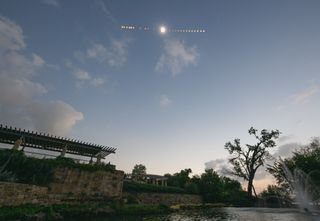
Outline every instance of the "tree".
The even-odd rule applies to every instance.
[[[140,164],[136,164],[133,169],[132,172],[132,179],[135,181],[144,181],[146,176],[146,167],[144,165]]]
[[[225,145],[225,149],[227,149],[232,156],[229,161],[233,166],[233,174],[242,178],[248,182],[247,189],[248,196],[252,197],[253,190],[256,197],[257,197],[253,184],[254,177],[256,172],[260,167],[264,165],[265,161],[270,155],[267,148],[271,148],[276,146],[275,138],[276,139],[279,137],[280,133],[278,130],[273,130],[269,131],[265,129],[261,130],[259,135],[258,130],[251,127],[248,131],[249,134],[254,136],[257,141],[257,143],[253,145],[246,144],[245,148],[240,146],[240,139],[235,139],[233,143],[228,141]]]
[[[193,171],[189,168],[187,169],[182,170],[178,173],[176,173],[172,175],[168,174],[166,174],[164,175],[168,178],[167,182],[168,186],[173,186],[183,188],[185,188],[185,185],[190,182],[190,178],[189,176],[192,172]]]
[[[201,174],[201,175],[199,183],[199,191],[201,195],[202,193],[205,202],[214,203],[222,202],[223,201],[222,197],[223,191],[223,183],[218,174],[212,169],[207,169],[206,168],[205,173]]]
[[[271,207],[290,207],[292,204],[292,200],[290,196],[290,191],[289,193],[288,189],[283,186],[272,185],[268,185],[267,188],[268,189],[263,190],[259,195],[260,200],[263,200],[264,206]]]

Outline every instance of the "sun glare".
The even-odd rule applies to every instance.
[[[161,34],[165,34],[166,32],[166,27],[164,26],[160,26],[160,32]]]

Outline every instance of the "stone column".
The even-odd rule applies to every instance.
[[[65,157],[65,155],[67,150],[67,146],[66,144],[63,150],[60,155],[60,157]]]
[[[96,164],[100,164],[101,162],[102,157],[100,153],[97,155],[97,159]]]
[[[23,141],[23,137],[22,137],[17,140],[15,142],[12,148],[14,150],[18,150]]]

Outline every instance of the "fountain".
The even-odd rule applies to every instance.
[[[292,191],[293,191],[294,197],[297,204],[300,209],[305,212],[310,213],[313,215],[319,215],[320,196],[320,192],[319,187],[314,184],[311,178],[311,174],[315,173],[319,173],[319,171],[313,171],[307,174],[301,170],[299,169],[294,169],[293,173],[287,167],[284,162],[281,162],[282,166],[286,179],[288,182]]]

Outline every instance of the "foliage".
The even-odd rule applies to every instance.
[[[264,165],[266,159],[270,155],[267,149],[271,148],[276,146],[275,140],[279,137],[280,132],[277,130],[271,130],[271,133],[265,129],[261,130],[260,135],[258,134],[258,130],[251,127],[248,131],[249,134],[254,136],[257,141],[255,145],[246,144],[246,147],[241,147],[240,143],[240,139],[235,139],[233,143],[228,141],[225,145],[225,147],[229,152],[233,156],[229,160],[233,167],[233,174],[242,178],[248,182],[248,186],[247,188],[248,192],[248,196],[251,197],[254,190],[253,183],[256,171],[262,166]]]
[[[176,173],[172,175],[168,174],[166,174],[164,175],[168,178],[167,182],[169,186],[173,186],[181,188],[185,188],[185,186],[189,181],[190,183],[190,178],[189,176],[192,172],[193,171],[189,168],[187,169],[182,170],[178,173]]]
[[[6,167],[10,161],[10,157],[1,167],[0,165],[0,181],[11,182],[15,182],[17,180],[15,176],[12,172],[6,170],[5,171]]]
[[[205,202],[213,203],[222,202],[223,183],[218,174],[212,169],[205,170],[205,173],[202,174],[198,186],[199,184],[199,189],[200,193],[203,197]]]
[[[53,176],[53,172],[54,168],[61,167],[65,167],[74,169],[78,169],[88,171],[95,171],[99,170],[110,171],[115,171],[115,166],[108,164],[94,165],[84,164],[80,164],[75,162],[71,159],[59,157],[55,159],[39,159],[25,156],[25,155],[22,151],[12,150],[0,150],[0,165],[4,165],[1,171],[6,171],[15,179],[11,181],[18,181],[16,182],[38,185],[46,185],[51,182]]]
[[[165,186],[161,186],[148,184],[132,182],[128,181],[124,181],[123,186],[123,191],[126,192],[145,192],[164,193],[186,193],[186,191],[184,189],[175,187]]]
[[[262,200],[264,204],[264,206],[273,207],[290,207],[292,203],[292,198],[291,200],[290,193],[287,189],[280,186],[272,185],[268,185],[267,189],[261,192],[259,195],[260,200]]]
[[[167,174],[164,176],[168,177],[168,185],[176,187],[184,184],[183,188],[186,193],[193,194],[198,194],[202,196],[205,203],[222,203],[231,204],[235,206],[246,206],[251,205],[250,200],[242,189],[241,185],[238,181],[225,177],[220,176],[212,169],[205,170],[200,176],[196,175],[189,179],[189,174],[191,173],[191,169],[185,169],[180,171],[180,173],[176,173],[173,175]]]
[[[144,181],[146,177],[146,167],[144,165],[140,164],[136,164],[133,169],[132,172],[132,179],[136,181]]]

